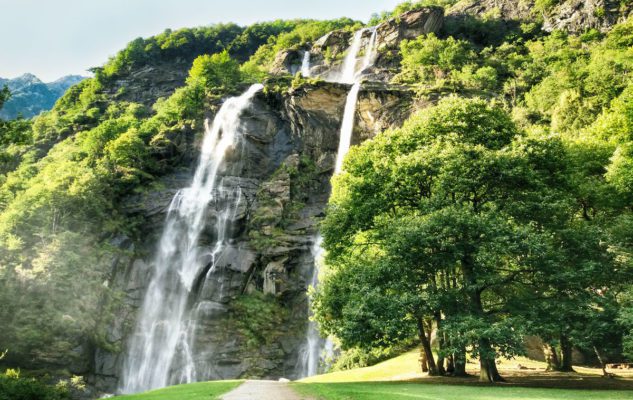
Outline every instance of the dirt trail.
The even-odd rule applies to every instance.
[[[221,400],[312,400],[311,398],[299,395],[291,389],[287,383],[275,381],[267,381],[249,380],[232,391],[223,396]]]

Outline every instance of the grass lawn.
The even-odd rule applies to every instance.
[[[564,389],[549,389],[514,387],[461,386],[415,383],[377,382],[357,383],[294,383],[291,387],[301,394],[311,396],[316,400],[411,400],[415,399],[428,400],[557,400],[561,399],[578,400],[629,400],[633,399],[633,391],[570,390]]]
[[[310,383],[353,382],[395,380],[403,380],[414,379],[422,376],[418,361],[420,356],[419,350],[416,349],[403,354],[370,367],[360,368],[345,371],[341,371],[305,378],[300,382]]]
[[[117,400],[213,400],[218,399],[221,395],[225,394],[240,385],[243,381],[236,381],[217,381],[194,383],[190,384],[173,386],[162,389],[136,394],[113,397]]]

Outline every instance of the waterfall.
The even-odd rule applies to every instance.
[[[334,174],[341,173],[343,161],[350,148],[355,119],[357,99],[360,91],[362,74],[364,70],[371,66],[375,60],[376,56],[377,28],[373,26],[371,36],[366,47],[366,52],[360,69],[357,69],[358,58],[362,45],[362,38],[367,29],[361,29],[355,33],[351,45],[343,62],[341,71],[333,81],[341,83],[353,83],[347,96],[341,129]],[[316,323],[310,319],[308,326],[305,342],[300,355],[300,363],[299,376],[303,378],[315,375],[319,372],[319,366],[324,359],[324,355],[332,355],[333,345],[331,341],[320,337]],[[314,264],[310,286],[314,287],[318,286],[318,275],[324,250],[322,246],[322,236],[316,235],[312,251],[314,259]]]
[[[338,148],[334,174],[340,173],[342,169],[342,165],[345,157],[350,148],[356,113],[356,105],[360,88],[360,82],[355,82],[351,88],[348,94],[346,101],[340,133],[339,145]]]
[[[311,55],[309,50],[304,52],[303,61],[302,59],[301,74],[305,77],[310,77],[310,57]]]
[[[361,29],[356,31],[353,37],[352,42],[349,48],[342,64],[341,70],[339,75],[337,81],[341,83],[346,83],[350,84],[354,82],[356,78],[356,74],[357,62],[358,55],[361,49],[363,35],[366,29]]]
[[[316,322],[310,319],[305,342],[301,354],[299,377],[309,377],[317,374],[319,365],[322,357],[322,352],[325,340],[320,337]],[[324,249],[322,247],[322,238],[320,235],[315,237],[311,252],[314,259],[314,266],[310,283],[310,287],[316,287],[318,283],[318,279],[319,267],[322,262]],[[309,315],[312,315],[311,310]]]
[[[372,65],[376,57],[377,28],[369,28],[372,32],[371,36],[367,45],[365,55],[360,69],[354,69],[347,71],[349,64],[356,68],[358,54],[360,51],[360,40],[367,29],[362,29],[356,32],[351,46],[347,56],[343,64],[342,81],[347,82],[351,78],[352,87],[348,93],[346,101],[340,135],[339,144],[334,174],[340,173],[342,168],[342,163],[350,148],[355,119],[356,107],[361,81],[363,71]]]
[[[376,26],[371,28],[364,28],[356,31],[353,37],[352,42],[349,48],[342,64],[341,69],[334,80],[335,82],[351,84],[355,83],[360,80],[360,75],[365,69],[373,64],[376,53],[377,30]],[[362,48],[363,37],[368,30],[372,31],[369,41],[366,46],[365,50],[366,50],[361,68],[358,68],[358,55]]]
[[[205,266],[201,261],[204,255],[198,244],[200,235],[205,225],[208,207],[212,203],[222,204],[219,197],[225,195],[218,180],[218,175],[224,165],[225,155],[237,146],[239,138],[239,120],[241,113],[250,105],[253,96],[264,87],[260,84],[251,86],[243,95],[226,100],[218,112],[210,127],[207,123],[199,163],[190,186],[179,191],[174,197],[169,207],[165,225],[154,260],[152,277],[140,309],[136,329],[129,342],[129,349],[124,364],[120,392],[132,393],[164,387],[170,384],[191,382],[197,379],[191,346],[195,326],[188,321],[188,303],[193,285]],[[236,208],[234,204],[229,204],[218,210],[218,220],[215,227],[217,236],[216,242],[211,249],[205,249],[211,256],[211,268],[215,267],[215,260],[224,247],[228,221]],[[175,358],[185,364],[177,371],[173,371]]]

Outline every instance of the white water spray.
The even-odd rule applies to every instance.
[[[169,207],[165,226],[154,262],[153,275],[140,310],[136,330],[129,342],[129,350],[123,368],[121,392],[132,393],[164,387],[170,384],[193,382],[197,379],[191,345],[194,328],[187,319],[187,306],[194,283],[204,268],[201,258],[205,255],[197,242],[204,227],[209,205],[223,195],[217,176],[224,164],[225,155],[237,146],[239,138],[239,119],[242,112],[249,106],[253,96],[264,87],[260,84],[251,86],[243,95],[226,100],[218,112],[211,126],[207,125],[199,163],[191,185],[176,194]],[[229,203],[224,209],[218,211],[218,221],[216,225],[217,241],[210,251],[213,269],[217,257],[225,246],[226,226],[236,207]],[[174,361],[177,357],[184,365],[174,372]]]
[[[363,29],[356,32],[352,45],[343,65],[342,81],[347,83],[347,80],[351,79],[352,86],[348,94],[346,101],[341,129],[334,174],[341,173],[343,161],[350,148],[354,125],[355,121],[356,107],[363,72],[372,65],[376,57],[377,28],[369,28],[372,32],[368,43],[366,47],[365,54],[360,69],[346,70],[349,65],[357,66],[357,62],[358,54],[361,48],[360,44],[363,34],[368,29]]]
[[[306,50],[304,54],[302,62],[301,70],[301,74],[305,77],[310,77],[310,60],[311,54],[309,50]]]
[[[353,84],[347,96],[340,133],[340,137],[334,173],[335,175],[341,172],[344,159],[350,148],[356,114],[356,105],[360,88],[360,82],[358,82]]]

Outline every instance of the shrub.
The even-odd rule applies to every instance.
[[[11,372],[14,370],[9,370],[5,373],[0,375],[0,400],[61,400],[69,398],[67,391],[59,388],[48,386],[32,378],[22,378]]]

